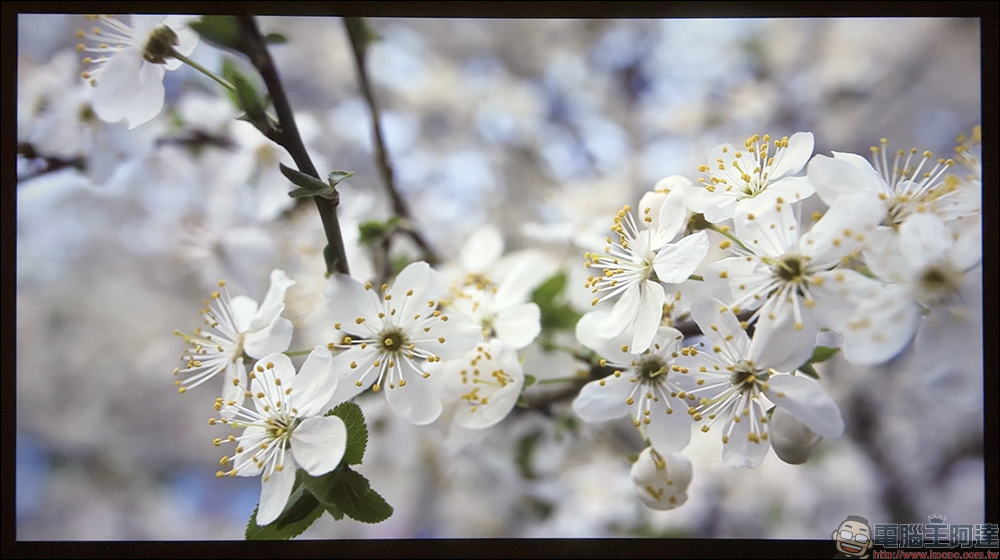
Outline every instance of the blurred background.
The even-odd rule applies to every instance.
[[[259,478],[215,479],[221,453],[210,441],[226,433],[208,425],[216,392],[208,389],[176,395],[171,374],[184,345],[172,331],[198,327],[200,302],[221,277],[233,292],[262,298],[271,268],[284,268],[299,284],[289,292],[286,314],[297,326],[293,350],[325,339],[315,311],[321,306],[323,229],[312,205],[294,206],[275,162],[286,157],[243,122],[215,83],[187,67],[166,74],[167,107],[156,119],[133,130],[88,119],[75,31],[86,24],[82,16],[21,15],[18,20],[17,397],[16,515],[18,540],[240,539],[261,491]],[[842,151],[863,154],[879,139],[951,157],[957,134],[968,134],[980,119],[980,44],[978,19],[877,19],[770,20],[512,20],[368,19],[380,39],[369,47],[368,65],[398,186],[411,207],[415,224],[444,255],[455,258],[469,234],[486,222],[501,228],[509,250],[537,246],[571,269],[583,263],[574,239],[609,226],[613,213],[671,174],[694,178],[712,147],[756,134],[815,133],[816,153]],[[516,412],[475,442],[455,442],[441,426],[417,428],[395,418],[380,398],[361,399],[372,433],[362,471],[396,511],[378,526],[322,517],[303,538],[670,536],[827,539],[847,514],[863,515],[874,523],[922,523],[930,513],[948,516],[948,524],[984,522],[980,347],[955,366],[965,375],[966,391],[928,388],[908,352],[884,366],[857,368],[837,358],[819,366],[825,388],[839,403],[849,428],[842,439],[823,442],[809,463],[793,467],[772,454],[754,471],[723,468],[717,439],[694,437],[686,452],[696,467],[687,505],[667,513],[646,509],[632,492],[627,455],[642,448],[628,421],[592,427],[574,421],[566,400],[551,413]],[[271,48],[309,151],[320,170],[347,169],[356,174],[342,185],[340,214],[355,277],[373,276],[372,259],[357,239],[359,222],[390,217],[390,207],[373,161],[369,109],[359,91],[349,40],[338,18],[261,17],[262,30],[284,34],[289,42]],[[569,357],[532,347],[524,352],[527,373],[560,378],[578,367]],[[191,58],[215,71],[228,55],[202,42]],[[393,252],[417,254],[401,242]]]

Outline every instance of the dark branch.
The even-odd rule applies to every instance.
[[[394,214],[405,221],[405,226],[395,230],[410,237],[423,253],[425,260],[431,264],[439,263],[440,259],[425,238],[411,227],[412,219],[408,206],[397,190],[394,181],[394,172],[388,155],[383,136],[379,111],[367,73],[365,63],[368,41],[366,25],[361,18],[343,18],[353,51],[360,89],[369,107],[371,114],[376,164],[383,183],[389,194]]]
[[[269,92],[277,114],[278,126],[277,134],[267,136],[285,148],[293,159],[299,171],[322,180],[310,158],[297,129],[293,113],[272,59],[266,47],[266,43],[252,16],[241,14],[238,18],[245,43],[246,53],[261,76]],[[321,217],[328,245],[327,249],[324,253],[329,273],[336,272],[350,274],[343,240],[336,211],[337,202],[315,195],[314,200]]]

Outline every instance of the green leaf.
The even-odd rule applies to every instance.
[[[534,376],[529,374],[525,374],[524,377],[524,385],[522,385],[526,388],[529,387],[533,385],[537,382],[537,378]]]
[[[320,196],[331,193],[335,190],[328,184],[317,178],[279,163],[279,168],[282,174],[291,182],[300,188],[292,191],[289,195],[293,198],[299,198],[307,196]],[[302,190],[303,194],[295,195]]]
[[[328,178],[328,182],[330,186],[334,187],[342,181],[353,176],[355,173],[339,170],[334,170],[329,173]]]
[[[839,352],[840,348],[835,347],[817,346],[814,350],[812,356],[808,361],[810,364],[823,362],[829,359]]]
[[[276,520],[270,524],[265,526],[257,525],[256,519],[259,506],[255,508],[246,528],[245,535],[246,540],[285,540],[293,538],[299,535],[321,516],[324,510],[317,498],[311,494],[304,483],[304,477],[308,476],[304,471],[300,470],[296,473],[296,482],[285,508]]]
[[[305,478],[305,483],[309,489],[328,511],[336,518],[338,513],[364,523],[379,523],[392,515],[393,509],[378,493],[371,489],[369,482],[364,476],[343,464],[335,470],[325,475]]]
[[[626,457],[629,463],[633,463],[637,462],[639,458],[639,454],[637,453],[631,453]]]
[[[818,374],[814,367],[811,363],[807,363],[797,369],[799,371],[808,376],[818,380],[820,378]]]
[[[326,416],[337,415],[344,423],[347,430],[347,446],[341,462],[348,465],[357,465],[362,463],[368,440],[368,432],[363,413],[359,405],[353,402],[344,402],[328,412]]]
[[[378,220],[367,220],[369,221],[362,222],[358,225],[359,231],[359,242],[363,244],[367,244],[381,239],[387,232],[386,224]]]
[[[265,43],[270,44],[282,44],[287,43],[288,40],[287,37],[282,34],[274,32],[272,32],[265,35],[264,39]]]
[[[234,16],[205,15],[196,21],[191,22],[187,25],[197,33],[207,42],[215,46],[234,50],[240,52],[244,51],[243,44],[238,22]]]
[[[531,465],[533,456],[542,435],[540,431],[535,431],[523,437],[518,441],[515,460],[519,472],[522,477],[529,480],[537,478]]]
[[[565,273],[559,272],[542,283],[532,294],[531,300],[539,306],[541,317],[541,323],[543,330],[566,330],[573,329],[581,316],[567,304],[557,302],[567,283],[567,277]]]
[[[567,282],[567,277],[565,273],[559,272],[549,278],[532,292],[531,300],[540,306],[551,304],[556,297],[562,292]]]
[[[227,57],[223,59],[221,70],[222,77],[231,84],[237,79],[234,77],[241,74],[236,62]],[[228,89],[226,89],[226,94],[235,107],[240,108],[240,102],[236,92]]]

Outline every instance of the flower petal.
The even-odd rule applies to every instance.
[[[410,264],[401,271],[387,292],[391,297],[391,307],[399,309],[399,313],[403,316],[407,316],[413,313],[413,309],[418,306],[422,306],[426,309],[425,293],[437,291],[427,289],[434,286],[436,273],[430,268],[429,264],[423,261],[418,261]],[[438,295],[434,293],[431,297]],[[412,291],[412,295],[407,294]]]
[[[93,108],[98,117],[105,122],[119,122],[128,116],[132,101],[131,96],[135,95],[138,88],[140,68],[144,62],[141,57],[141,53],[134,49],[128,49],[117,53],[104,63],[103,68],[96,85],[93,97]]]
[[[276,520],[284,509],[291,494],[295,478],[295,469],[290,454],[285,454],[281,470],[276,469],[268,478],[262,478],[262,489],[260,502],[257,513],[256,520],[258,526],[265,526]]]
[[[230,307],[237,332],[245,332],[249,330],[254,317],[258,310],[257,302],[251,298],[245,295],[238,295],[230,299],[231,304]],[[265,323],[259,326],[265,326],[269,323]]]
[[[618,300],[613,306],[602,331],[602,336],[608,338],[612,338],[620,334],[633,324],[640,304],[640,283],[634,283],[627,287]]]
[[[374,289],[368,290],[361,284],[347,275],[336,273],[331,275],[323,290],[323,294],[331,311],[331,317],[338,322],[349,322],[361,318],[370,321],[377,321],[377,314],[381,306],[378,302],[378,297]]]
[[[634,386],[627,374],[623,373],[619,376],[612,375],[600,380],[592,381],[584,386],[572,404],[572,408],[577,415],[586,422],[598,422],[620,418],[628,414],[630,406],[626,403]]]
[[[747,351],[747,356],[759,368],[773,368],[779,371],[789,371],[800,366],[811,357],[820,329],[811,310],[803,309],[801,315],[801,326],[796,324],[791,304],[785,303],[774,315],[773,320],[768,313],[763,313],[757,320],[755,332]]]
[[[660,408],[654,408],[649,416],[650,424],[644,424],[646,432],[650,442],[655,449],[663,453],[672,453],[684,449],[690,441],[691,436],[692,416],[687,413],[687,406],[679,400],[669,399],[665,406],[659,403]],[[668,414],[666,406],[670,406]]]
[[[882,363],[897,355],[908,343],[918,327],[920,318],[919,306],[915,303],[904,287],[897,285],[889,285],[879,291],[876,296],[863,300],[857,307],[852,317],[836,329],[843,338],[843,349],[845,358],[854,365],[866,365]]]
[[[822,155],[815,155],[808,164],[807,176],[822,201],[829,206],[833,205],[839,197],[854,194],[865,194],[874,197],[888,189],[878,174],[868,162],[859,156],[852,154],[835,154],[834,158]],[[849,159],[843,156],[854,156]]]
[[[247,378],[245,365],[242,357],[237,357],[235,361],[229,361],[223,374],[223,383],[222,398],[224,403],[227,403],[220,412],[222,419],[230,419],[237,413],[237,408],[243,404],[245,397],[245,390]],[[229,402],[234,402],[234,405],[228,405]]]
[[[499,229],[492,225],[486,224],[475,231],[467,240],[460,253],[460,261],[463,267],[467,272],[478,273],[486,272],[501,256],[504,246],[504,239]]]
[[[133,94],[127,116],[128,128],[132,129],[151,120],[158,115],[164,105],[165,90],[163,84],[163,77],[165,69],[161,65],[144,62],[140,67],[139,71],[137,87]]]
[[[612,338],[606,338],[602,334],[610,312],[606,310],[598,310],[584,314],[577,323],[575,330],[577,340],[584,346],[595,352],[600,356],[614,363],[627,364],[634,358],[632,354],[621,350],[622,346],[628,344],[632,337],[627,333],[622,333]]]
[[[258,328],[271,323],[276,316],[280,314],[283,309],[285,296],[288,289],[296,283],[287,276],[283,270],[276,269],[271,272],[270,279],[270,286],[254,317],[254,328]]]
[[[788,147],[784,149],[780,152],[780,157],[771,170],[769,178],[773,181],[789,175],[793,175],[801,170],[809,160],[814,148],[814,138],[812,133],[808,132],[799,132],[792,135],[788,141]]]
[[[702,262],[709,251],[709,240],[706,231],[700,231],[683,238],[674,243],[669,243],[660,248],[653,260],[653,267],[660,282],[668,284],[676,284],[686,281]]]
[[[734,364],[747,357],[750,339],[746,332],[742,327],[738,318],[720,301],[714,298],[701,298],[692,303],[690,312],[692,317],[713,346],[719,346],[726,360]]]
[[[398,385],[394,387],[383,387],[388,403],[393,412],[416,425],[424,425],[429,424],[438,418],[442,411],[442,404],[430,380],[422,377],[419,372],[415,372],[406,365],[401,367],[404,373],[402,378],[406,381],[406,385]]]
[[[770,446],[768,441],[758,437],[753,440],[749,439],[751,424],[750,419],[744,415],[738,423],[731,418],[724,428],[728,434],[728,439],[724,441],[722,454],[723,464],[730,468],[754,468],[760,465],[766,456]]]
[[[445,360],[460,358],[483,340],[482,328],[466,316],[460,315],[448,315],[449,320],[445,322],[439,322],[433,325],[432,330],[424,336],[431,336],[439,339],[443,337],[444,343],[439,340],[424,343],[420,346]]]
[[[819,282],[811,282],[809,286],[810,294],[816,302],[813,311],[816,316],[820,327],[839,329],[848,321],[859,303],[878,294],[882,287],[879,281],[865,276],[854,270],[838,268],[833,270],[813,275]]]
[[[936,215],[931,213],[919,213],[911,216],[900,226],[899,231],[900,240],[899,247],[900,253],[910,262],[914,269],[919,269],[927,264],[941,259],[954,243],[951,233],[940,218]]]
[[[885,215],[885,206],[878,198],[870,195],[841,195],[817,223],[801,238],[800,243],[803,253],[813,258],[816,266],[828,264],[835,264],[842,258],[865,247],[868,242],[868,236],[874,234],[879,223]]]
[[[489,345],[489,350],[492,360],[488,360],[488,364],[479,363],[489,369],[498,369],[511,379],[507,384],[490,392],[483,393],[481,388],[480,395],[488,398],[487,402],[478,406],[474,409],[469,406],[462,406],[456,411],[455,422],[468,429],[483,429],[497,424],[507,416],[516,404],[524,384],[524,375],[515,350],[509,345],[501,341],[492,341]]]
[[[833,400],[816,381],[801,375],[774,375],[768,381],[769,387],[765,394],[777,406],[785,409],[814,432],[826,438],[837,438],[843,434],[844,424],[839,409]]]
[[[498,312],[493,324],[497,337],[518,349],[525,347],[532,343],[541,331],[540,310],[536,303],[525,303],[513,307],[509,307]]]
[[[319,476],[331,471],[339,465],[346,449],[347,438],[346,427],[343,421],[337,416],[307,417],[293,430],[290,439],[291,451],[296,463],[306,470],[310,475]]]
[[[339,378],[336,388],[325,408],[331,408],[356,396],[364,391],[374,383],[377,378],[377,372],[368,373],[361,385],[357,384],[378,356],[378,352],[373,346],[363,350],[358,346],[354,346],[333,357],[331,368],[335,376]],[[355,368],[350,367],[351,362],[356,364]]]
[[[302,417],[313,416],[321,414],[337,388],[339,377],[333,370],[333,358],[326,346],[317,345],[308,356],[290,385],[291,391],[288,397],[298,411],[297,416]]]
[[[289,347],[293,334],[293,324],[287,319],[277,316],[263,329],[246,333],[244,349],[248,355],[255,357],[274,352],[285,352]]]
[[[687,208],[685,205],[685,194],[686,192],[684,188],[676,188],[669,193],[659,208],[659,212],[655,219],[657,235],[662,239],[662,242],[670,242],[678,235],[687,224]]]
[[[658,283],[647,279],[641,286],[639,307],[635,319],[633,327],[633,335],[630,346],[630,353],[640,353],[649,348],[659,326],[662,316],[663,304],[665,299],[663,287]]]

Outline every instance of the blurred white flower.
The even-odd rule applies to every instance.
[[[479,344],[462,358],[441,363],[443,398],[458,404],[453,421],[464,428],[477,430],[496,425],[508,415],[516,403],[524,383],[524,375],[515,349],[500,339]]]
[[[655,334],[650,348],[642,352],[628,351],[627,345],[622,345],[623,337],[609,340],[600,336],[601,324],[607,320],[608,312],[597,311],[586,314],[576,326],[577,336],[581,343],[602,356],[600,366],[614,368],[614,374],[585,385],[573,403],[572,408],[580,418],[588,422],[598,422],[620,418],[630,413],[636,428],[642,427],[653,446],[668,454],[683,449],[690,441],[692,418],[688,413],[689,406],[684,400],[685,394],[674,381],[685,372],[672,364],[683,337],[679,331],[670,327],[660,327]]]
[[[244,353],[255,358],[287,350],[291,341],[293,328],[291,322],[281,317],[286,289],[294,284],[281,269],[271,272],[271,285],[259,308],[256,301],[244,295],[231,298],[224,281],[218,281],[222,291],[213,292],[201,312],[210,332],[197,327],[192,336],[176,331],[189,346],[181,359],[187,362],[184,369],[176,368],[173,375],[184,375],[187,379],[174,381],[182,393],[201,384],[225,371],[222,399],[227,403],[242,404],[245,392],[238,387],[245,384],[246,373],[243,358]]]
[[[700,166],[699,170],[708,176],[698,180],[705,188],[691,188],[685,200],[693,212],[703,213],[707,221],[716,223],[732,217],[735,212],[748,212],[767,205],[778,196],[792,203],[807,198],[815,192],[807,177],[792,177],[802,169],[812,154],[814,143],[812,132],[801,132],[774,141],[775,152],[770,153],[770,136],[766,134],[762,138],[756,134],[746,140],[745,147],[746,153],[727,143],[718,146],[710,152],[707,165]],[[756,197],[767,194],[761,200]]]
[[[915,157],[918,150],[897,151],[890,167],[887,156],[889,140],[882,138],[879,146],[871,146],[873,165],[861,156],[849,153],[833,152],[833,158],[817,154],[810,162],[807,174],[820,198],[830,207],[840,197],[858,193],[876,196],[881,200],[882,225],[897,227],[912,215],[929,211],[946,220],[956,219],[978,212],[979,192],[969,197],[964,190],[975,188],[973,183],[963,182],[947,173],[954,163],[951,159],[939,159],[934,162],[931,151],[924,151],[918,161]]]
[[[77,45],[77,51],[98,54],[84,58],[82,62],[90,67],[82,74],[95,88],[94,109],[98,117],[107,122],[127,121],[130,129],[149,121],[159,113],[163,105],[165,93],[163,79],[165,71],[177,69],[183,63],[169,54],[174,50],[184,56],[190,55],[198,43],[198,35],[187,27],[188,16],[130,15],[130,26],[110,14],[87,17],[103,27],[93,26],[89,31],[79,30],[76,36],[93,42],[89,46],[82,42]]]
[[[682,191],[678,190],[670,193],[660,205],[656,229],[652,228],[651,206],[644,209],[644,228],[637,227],[628,205],[618,212],[611,230],[618,235],[617,241],[608,236],[604,253],[585,253],[588,267],[600,270],[602,275],[588,278],[588,285],[595,294],[602,293],[591,301],[592,305],[620,295],[602,329],[602,337],[613,338],[633,326],[633,335],[629,345],[633,352],[640,352],[648,348],[660,323],[665,296],[662,284],[678,284],[686,281],[703,260],[709,250],[708,235],[703,231],[683,237],[675,242],[671,242],[686,226],[686,215]]]
[[[718,419],[724,419],[722,459],[725,465],[732,468],[755,467],[762,462],[770,446],[768,410],[772,404],[785,409],[814,432],[824,437],[835,438],[843,434],[844,424],[837,405],[819,384],[803,375],[782,374],[761,352],[763,338],[758,330],[751,341],[733,312],[716,299],[707,298],[693,303],[691,314],[711,345],[706,351],[704,342],[682,349],[677,364],[688,369],[690,373],[680,378],[690,400],[697,404],[692,413],[695,420],[708,419],[701,429],[705,433]]]
[[[631,468],[631,477],[636,494],[645,505],[655,510],[670,510],[682,506],[687,500],[687,489],[693,477],[693,467],[691,461],[684,455],[676,453],[663,456],[650,447],[646,447]]]
[[[427,379],[431,374],[420,369],[423,363],[461,357],[483,339],[480,327],[464,316],[447,316],[437,309],[441,292],[435,273],[426,262],[415,262],[402,270],[391,286],[383,284],[380,290],[374,289],[371,283],[362,284],[343,274],[332,274],[324,291],[337,330],[347,334],[333,345],[346,350],[337,356],[337,370],[345,379],[331,404],[349,399],[370,386],[377,392],[386,386],[386,398],[394,413],[417,425],[432,423],[441,413],[442,404]]]
[[[798,367],[809,358],[821,328],[839,326],[857,304],[880,286],[878,282],[842,265],[843,261],[861,252],[881,215],[881,207],[873,196],[858,195],[842,198],[807,232],[800,237],[800,229],[790,205],[779,197],[776,204],[760,214],[736,214],[736,246],[728,239],[721,243],[738,255],[720,260],[705,267],[705,282],[727,283],[733,298],[728,302],[734,313],[757,308],[748,322],[756,321],[756,337],[769,347],[761,357],[772,367],[785,370]]]
[[[959,292],[969,272],[978,267],[982,259],[981,232],[980,228],[968,228],[960,235],[951,233],[941,218],[931,212],[912,215],[900,226],[897,235],[882,231],[882,241],[872,244],[872,250],[865,253],[867,265],[880,278],[890,284],[863,302],[843,324],[835,327],[843,336],[845,357],[854,364],[873,364],[887,361],[903,349],[918,328],[922,309],[959,303]]]
[[[325,474],[338,467],[346,449],[347,435],[343,421],[335,416],[322,416],[326,410],[325,406],[337,387],[338,379],[333,370],[333,358],[325,346],[317,346],[309,355],[297,375],[290,358],[280,353],[265,354],[249,374],[249,388],[242,379],[237,389],[253,396],[254,410],[242,406],[224,405],[217,400],[216,408],[228,413],[221,422],[235,429],[246,428],[241,436],[215,439],[216,446],[225,441],[237,443],[235,456],[222,458],[222,465],[233,463],[229,472],[218,471],[216,476],[262,476],[262,492],[255,522],[261,526],[270,524],[281,514],[291,493],[298,466],[314,477]]]

